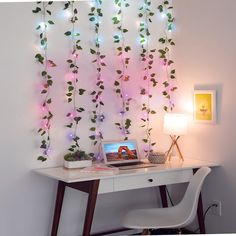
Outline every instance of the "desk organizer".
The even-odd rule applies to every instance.
[[[149,162],[155,164],[164,164],[166,162],[167,156],[166,157],[165,153],[161,152],[151,152],[148,157]]]

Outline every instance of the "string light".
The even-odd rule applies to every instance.
[[[68,105],[71,104],[70,112],[65,116],[69,119],[66,127],[71,130],[67,136],[71,144],[67,151],[73,152],[77,151],[80,147],[79,143],[78,128],[79,122],[82,118],[81,113],[86,110],[82,107],[78,107],[78,96],[82,96],[85,91],[82,87],[81,89],[78,84],[79,80],[78,76],[79,68],[78,66],[79,50],[83,50],[80,44],[80,38],[79,40],[80,34],[76,29],[76,23],[78,20],[77,14],[78,14],[77,8],[75,6],[75,2],[71,1],[66,3],[64,10],[72,13],[70,17],[71,26],[70,30],[64,33],[70,40],[72,44],[71,53],[70,57],[67,61],[69,69],[69,72],[65,76],[67,88],[66,95]]]
[[[152,109],[151,110],[150,101],[152,96],[151,91],[151,86],[155,87],[157,83],[155,76],[155,73],[152,73],[152,67],[154,55],[151,53],[155,52],[155,48],[151,50],[149,46],[150,30],[149,25],[152,21],[151,17],[155,14],[151,10],[150,5],[151,7],[151,1],[147,0],[144,0],[144,4],[139,10],[139,16],[141,19],[139,27],[139,34],[140,38],[139,41],[141,48],[140,57],[143,64],[143,74],[142,78],[145,83],[145,87],[141,87],[140,94],[144,96],[144,101],[142,105],[142,115],[141,119],[142,123],[143,123],[141,127],[145,128],[144,138],[142,139],[144,143],[144,150],[147,157],[155,144],[151,140],[151,134],[152,128],[150,128],[150,118],[151,114],[157,113]]]
[[[125,35],[128,31],[123,25],[124,21],[124,11],[125,7],[129,7],[128,1],[124,0],[122,1],[120,0],[115,1],[116,8],[116,12],[113,17],[112,20],[117,32],[113,37],[113,42],[117,45],[116,49],[117,53],[117,57],[119,58],[120,64],[116,70],[117,74],[117,78],[114,82],[114,89],[120,101],[120,107],[121,107],[119,112],[120,116],[120,121],[115,123],[116,127],[121,131],[121,133],[125,140],[128,139],[128,134],[130,134],[129,129],[131,126],[131,120],[127,116],[130,109],[129,105],[130,105],[131,98],[129,98],[127,93],[125,93],[125,89],[124,82],[129,81],[130,77],[127,73],[130,58],[128,57],[128,53],[132,48],[126,44]]]
[[[102,78],[102,67],[106,66],[105,59],[106,56],[101,53],[101,44],[103,40],[100,35],[100,31],[101,17],[103,16],[102,9],[102,0],[95,0],[91,6],[89,16],[89,21],[93,24],[95,35],[95,37],[92,43],[94,47],[90,49],[90,53],[95,56],[92,62],[96,68],[96,72],[95,89],[91,92],[92,100],[94,104],[94,109],[92,112],[91,117],[92,127],[89,128],[92,133],[89,137],[92,141],[93,145],[97,147],[96,153],[94,156],[98,158],[101,152],[100,145],[103,138],[102,132],[100,127],[105,118],[104,114],[102,112],[102,108],[104,104],[102,95],[104,90],[104,82]]]
[[[173,69],[173,60],[171,59],[169,51],[170,51],[170,47],[175,45],[174,41],[172,39],[169,34],[171,34],[176,28],[175,23],[175,19],[172,14],[171,9],[173,8],[170,4],[170,2],[166,1],[168,2],[164,2],[158,6],[159,11],[161,16],[165,15],[165,27],[163,35],[159,40],[163,47],[158,50],[159,54],[159,58],[162,60],[162,64],[165,76],[163,84],[163,93],[162,91],[163,96],[167,99],[167,104],[163,106],[164,111],[169,111],[173,110],[174,106],[174,102],[172,100],[172,94],[176,89],[176,87],[172,85],[176,77],[175,74],[175,69]]]
[[[40,107],[41,113],[41,119],[39,127],[38,132],[41,138],[41,144],[40,146],[42,153],[37,159],[41,161],[46,161],[48,157],[50,151],[51,143],[50,131],[51,127],[51,121],[53,117],[53,114],[50,107],[52,100],[50,96],[50,90],[53,83],[53,79],[49,72],[49,68],[55,67],[57,65],[53,61],[48,59],[48,43],[47,32],[48,24],[52,25],[54,24],[53,20],[47,19],[47,16],[51,16],[51,12],[49,6],[54,2],[36,2],[37,6],[32,13],[39,14],[43,21],[39,23],[36,29],[38,31],[40,42],[40,48],[41,48],[35,56],[36,60],[42,68],[40,72],[41,76],[40,94],[41,98],[41,103]]]

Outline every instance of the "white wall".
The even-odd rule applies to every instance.
[[[69,45],[68,40],[63,34],[70,27],[59,13],[64,6],[60,2],[53,5],[55,26],[51,27],[48,32],[49,44],[49,54],[58,66],[52,74],[55,78],[55,84],[53,88],[52,95],[55,102],[53,108],[55,115],[52,130],[52,143],[53,149],[51,157],[46,164],[36,160],[39,153],[39,140],[36,133],[38,120],[37,97],[36,85],[39,80],[38,74],[39,66],[35,63],[34,56],[37,51],[35,46],[38,42],[35,29],[40,20],[31,12],[36,4],[28,3],[0,3],[0,27],[1,31],[0,58],[0,86],[1,90],[0,97],[1,116],[0,129],[0,156],[1,160],[0,171],[0,235],[11,236],[49,236],[53,212],[56,187],[56,181],[34,174],[32,169],[41,167],[54,166],[62,164],[63,155],[68,147],[66,136],[67,131],[64,127],[67,108],[64,102],[64,75],[67,70],[65,62],[69,53]],[[93,231],[97,231],[120,227],[122,217],[129,207],[155,205],[157,200],[153,188],[147,191],[139,190],[132,192],[123,192],[116,194],[109,194],[99,197],[95,217]],[[131,18],[126,18],[130,31],[127,38],[133,46],[132,56],[134,60],[131,64],[130,70],[134,81],[129,84],[130,92],[135,98],[131,113],[135,119],[132,129],[132,137],[139,137],[139,142],[143,136],[143,130],[136,128],[141,125],[136,111],[140,111],[139,100],[139,86],[140,76],[138,54],[136,19],[138,2],[133,0],[133,6],[125,13]],[[85,207],[86,195],[73,190],[66,191],[65,202],[59,232],[59,236],[74,236],[81,232]],[[119,133],[113,124],[117,118],[117,101],[113,103],[109,97],[113,95],[112,86],[116,61],[112,44],[112,37],[104,37],[103,50],[107,53],[109,58],[106,76],[107,93],[105,94],[106,108],[105,114],[104,133],[106,139],[119,138]],[[92,58],[88,51],[88,42],[85,46],[87,51],[82,54],[83,60],[80,61],[82,82],[88,89],[92,90],[94,74],[90,62]],[[86,32],[82,36],[84,41],[93,39],[94,37],[87,19],[88,7],[87,2],[81,2],[85,5],[80,10],[82,15],[81,32]],[[93,149],[88,138],[89,134],[88,129],[91,125],[88,121],[88,112],[82,123],[82,138],[81,146],[87,150]],[[103,30],[111,29],[112,25],[110,19],[112,14],[111,7],[112,1],[106,0],[106,19],[103,23]],[[155,18],[156,24],[152,27],[153,37],[152,45],[156,44],[161,25],[157,26],[159,18]],[[154,138],[157,137],[158,130],[161,130],[161,119],[158,115],[153,118],[157,120],[154,124]],[[152,105],[160,112],[161,98]],[[160,142],[159,148],[168,144],[163,141],[169,137],[164,137]],[[91,110],[91,104],[87,107]],[[106,36],[110,35],[106,31]]]
[[[203,125],[191,123],[188,135],[183,138],[183,150],[185,155],[192,156],[206,160],[219,162],[222,166],[213,170],[206,183],[204,189],[205,208],[212,199],[217,199],[222,201],[222,217],[213,216],[210,212],[206,218],[207,233],[229,233],[236,232],[235,220],[236,206],[235,202],[236,194],[236,176],[235,168],[236,164],[235,151],[235,142],[236,138],[235,129],[235,124],[236,116],[234,95],[236,83],[235,78],[235,71],[236,47],[235,43],[236,37],[234,26],[236,19],[235,11],[236,7],[236,2],[233,0],[220,1],[208,0],[203,1],[191,0],[175,0],[174,3],[177,26],[177,31],[175,37],[177,45],[174,52],[180,89],[179,88],[177,99],[177,106],[179,110],[187,112],[191,116],[192,93],[194,88],[217,89],[217,99],[218,121],[216,125]]]

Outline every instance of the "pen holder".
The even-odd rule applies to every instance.
[[[149,162],[155,164],[164,164],[167,158],[168,157],[164,154],[166,153],[160,152],[151,152],[148,157]]]

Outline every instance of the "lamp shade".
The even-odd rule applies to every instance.
[[[187,125],[188,127],[187,121],[187,117],[183,114],[171,113],[164,115],[164,123],[163,127],[164,131],[165,134],[181,136],[181,135],[185,135],[187,132]]]

